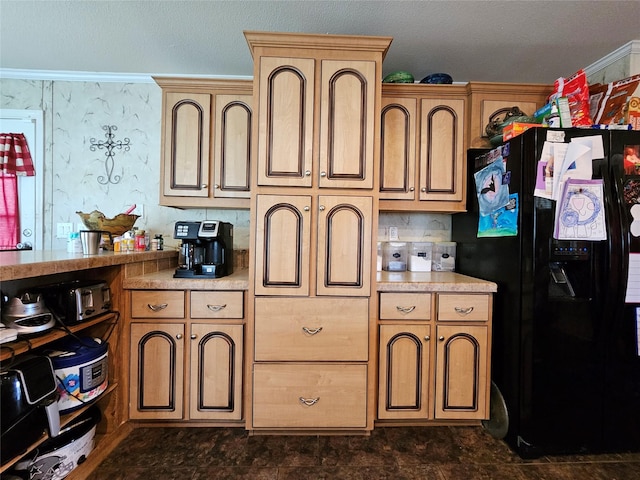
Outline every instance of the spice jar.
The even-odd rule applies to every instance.
[[[135,237],[134,247],[135,251],[145,251],[146,249],[145,236],[145,231],[143,230],[136,230]]]

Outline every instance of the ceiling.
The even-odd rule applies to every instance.
[[[429,73],[446,72],[457,82],[484,81],[551,83],[560,76],[568,77],[580,68],[587,67],[632,40],[640,38],[640,1],[503,0],[449,1],[335,0],[331,1],[293,0],[274,1],[156,0],[0,0],[0,71],[21,70],[158,75],[252,77],[252,59],[242,30],[392,36],[393,40],[384,62],[384,74],[399,70],[410,71],[418,81]]]

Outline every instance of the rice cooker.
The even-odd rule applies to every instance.
[[[78,465],[82,464],[93,449],[96,427],[101,417],[100,411],[97,406],[93,406],[73,420],[61,430],[58,437],[45,441],[36,449],[17,462],[13,468],[13,473],[17,474],[22,478],[28,478],[32,480],[61,480],[68,476]]]
[[[77,409],[95,400],[108,388],[108,343],[96,338],[86,337],[66,337],[60,341],[53,344],[51,349],[46,352],[51,359],[58,385],[57,390],[59,395],[58,406],[60,413],[67,413]]]

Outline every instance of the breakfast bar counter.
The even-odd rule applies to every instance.
[[[160,268],[170,268],[177,260],[177,252],[173,250],[168,250],[122,253],[103,251],[95,255],[88,255],[69,253],[63,250],[21,250],[0,252],[0,281],[6,281],[38,277],[49,275],[72,272],[97,268],[131,264],[137,264],[151,261]]]

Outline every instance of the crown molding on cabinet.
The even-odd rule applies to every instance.
[[[590,65],[584,68],[587,77],[599,71],[628,56],[636,54],[640,54],[640,40],[633,40],[622,46]]]
[[[66,81],[89,82],[108,82],[131,83],[156,83],[153,77],[160,79],[164,77],[177,78],[193,78],[192,74],[183,76],[177,75],[143,74],[125,73],[95,72],[65,71],[40,70],[10,69],[0,68],[0,79],[39,80]],[[251,76],[212,76],[198,75],[197,77],[201,79],[252,80]]]

